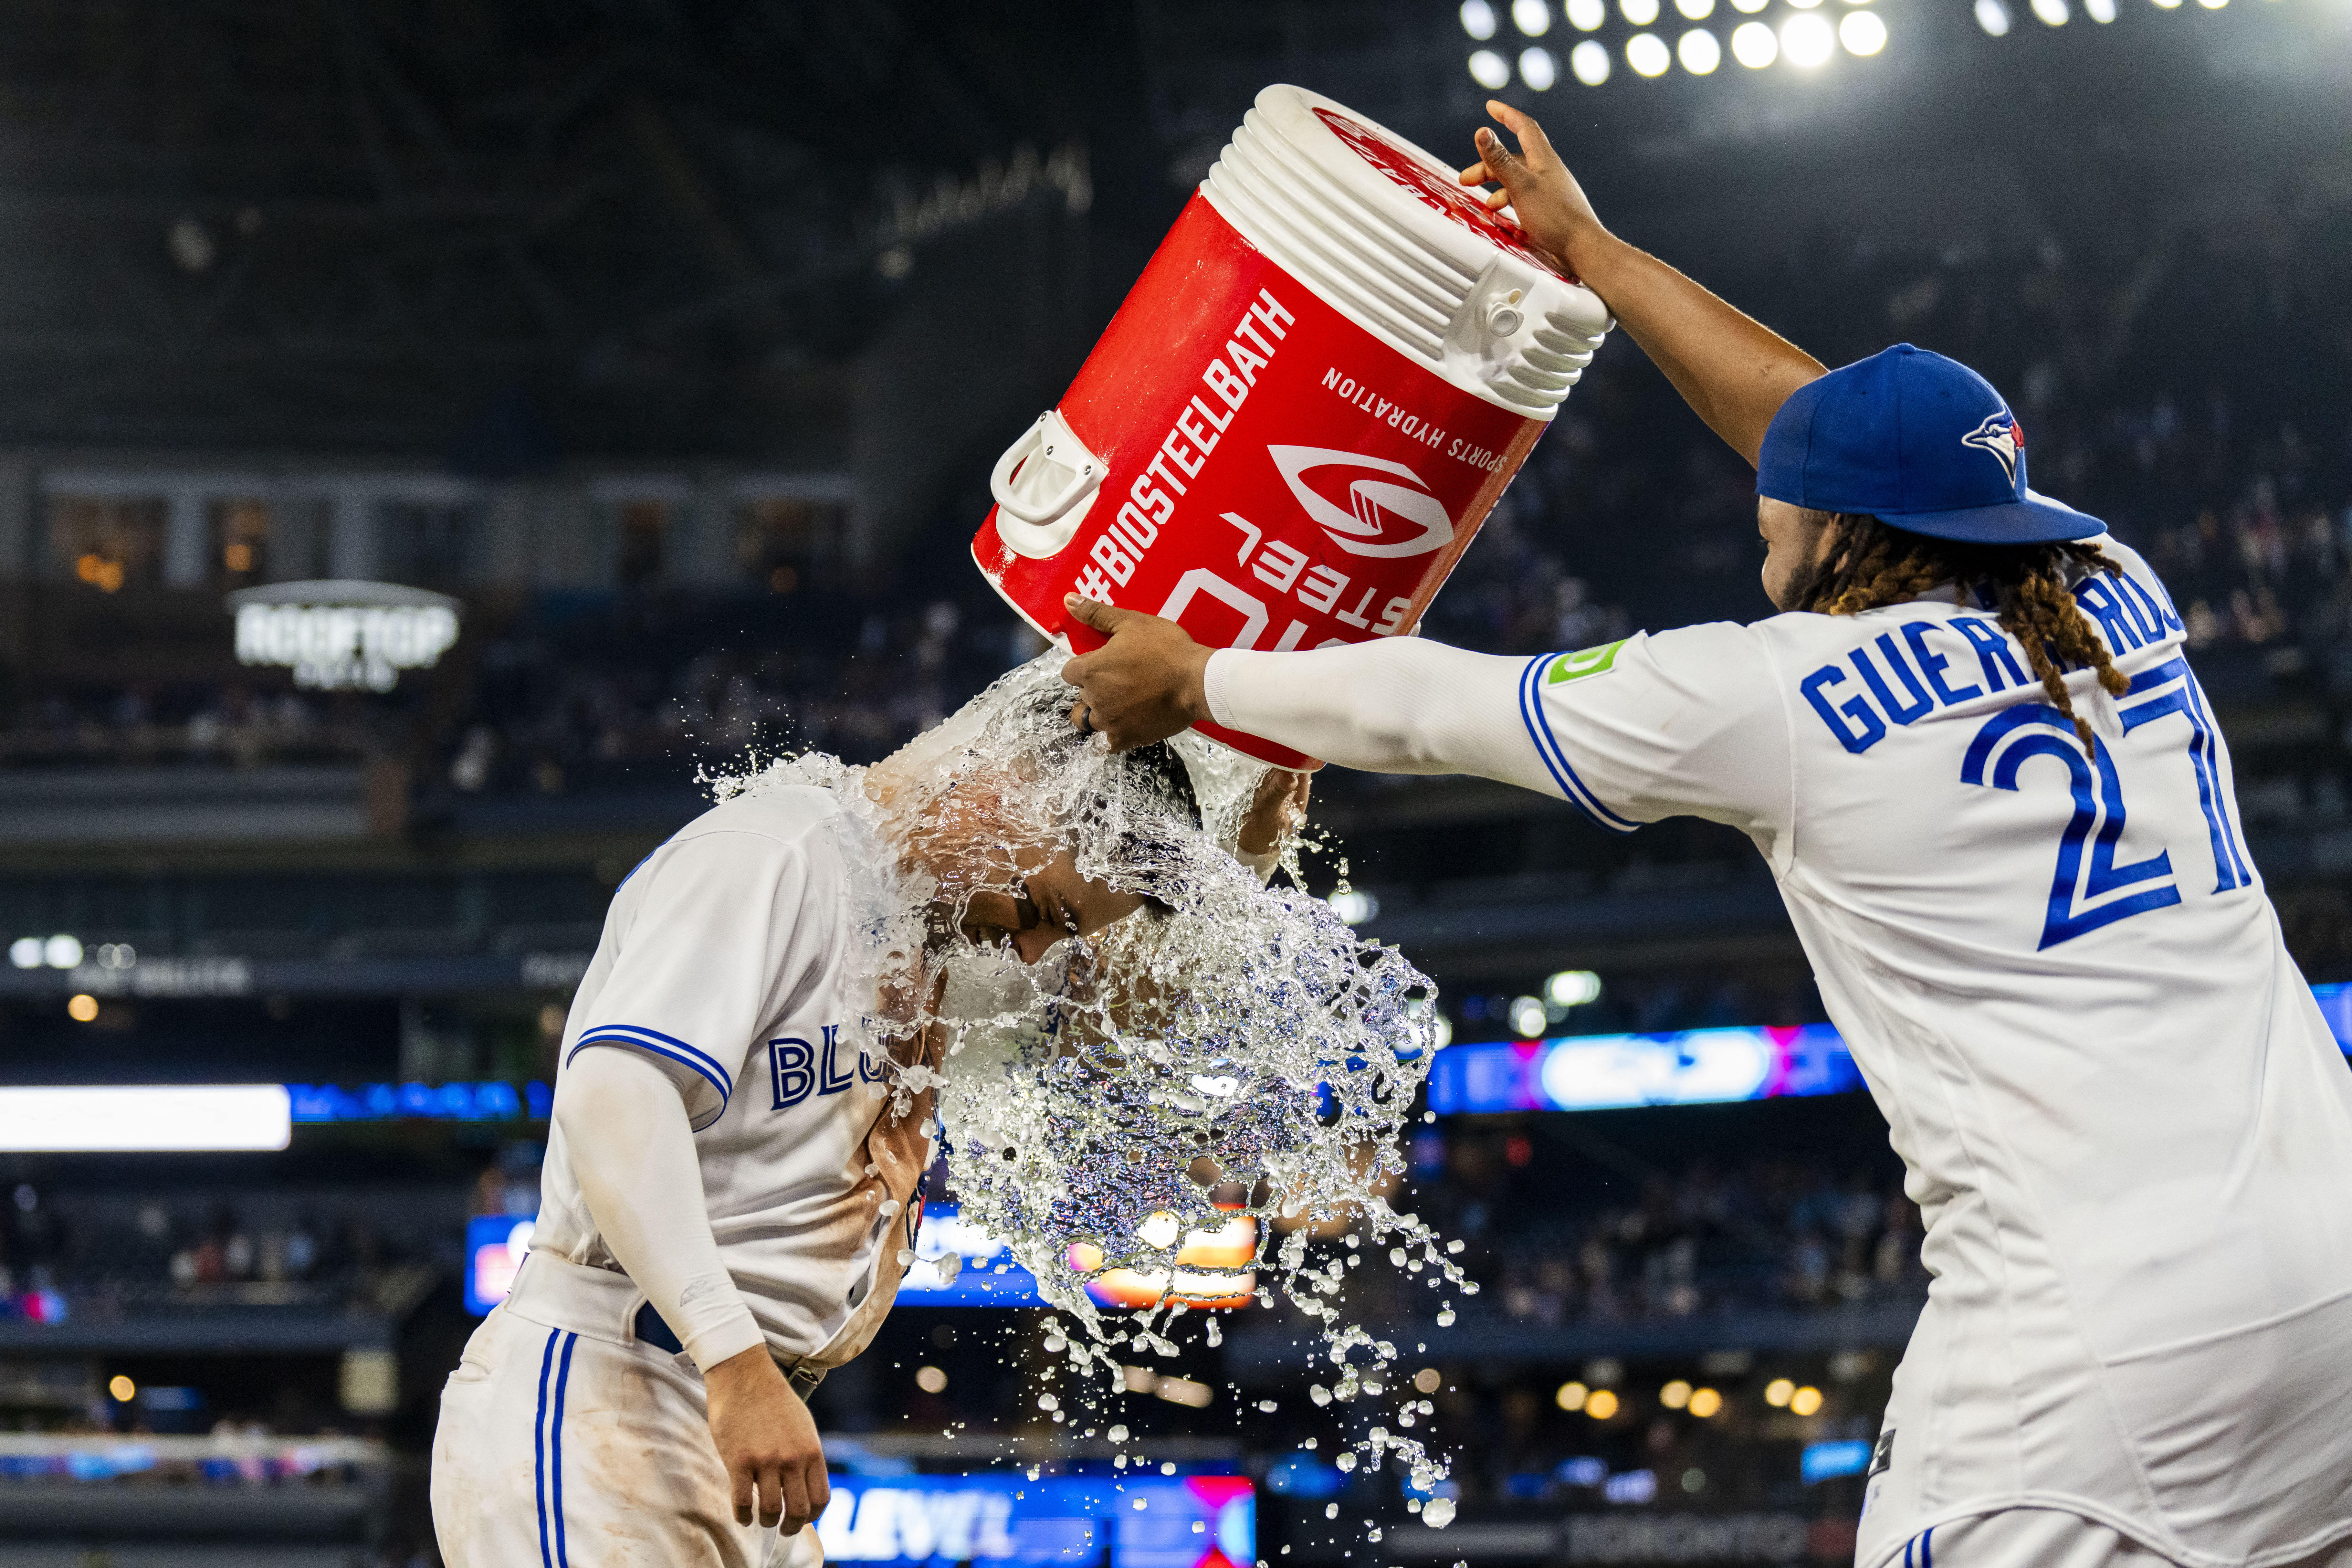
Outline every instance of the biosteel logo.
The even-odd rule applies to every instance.
[[[1407,557],[1438,551],[1452,542],[1454,529],[1446,508],[1411,468],[1400,463],[1346,451],[1305,447],[1268,445],[1267,450],[1291,491],[1307,512],[1341,549],[1358,556],[1381,558]],[[1321,489],[1338,481],[1330,477],[1311,485],[1306,475],[1328,468],[1353,468],[1362,474],[1391,476],[1409,481],[1412,489],[1389,478],[1358,477],[1346,481],[1344,508]]]

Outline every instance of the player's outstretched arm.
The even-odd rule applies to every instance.
[[[1489,100],[1486,109],[1521,142],[1516,153],[1493,130],[1481,127],[1475,141],[1481,159],[1462,172],[1463,184],[1475,187],[1494,181],[1504,188],[1486,196],[1490,206],[1511,205],[1530,237],[1596,292],[1625,330],[1654,362],[1699,416],[1752,465],[1756,462],[1768,425],[1791,392],[1825,372],[1815,359],[1670,267],[1613,236],[1602,224],[1580,186],[1533,118],[1499,100]]]
[[[1066,664],[1061,677],[1078,689],[1078,721],[1104,733],[1115,751],[1150,743],[1206,719],[1352,769],[1404,773],[1468,773],[1532,788],[1547,788],[1542,763],[1517,720],[1517,684],[1528,661],[1472,653],[1412,637],[1383,638],[1346,647],[1285,653],[1205,649],[1171,621],[1072,596],[1065,602],[1075,617],[1109,637],[1105,647]]]
[[[778,1525],[789,1535],[821,1513],[830,1495],[824,1461],[814,1419],[772,1359],[762,1334],[720,1259],[711,1228],[687,1108],[675,1082],[663,1069],[632,1050],[591,1045],[567,1062],[558,1082],[552,1112],[592,1217],[609,1249],[703,1371],[713,1443],[729,1475],[737,1522]]]

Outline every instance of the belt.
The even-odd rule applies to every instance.
[[[682,1342],[649,1301],[639,1307],[634,1320],[635,1335],[638,1342],[675,1354],[685,1353]],[[825,1370],[812,1367],[802,1362],[787,1362],[783,1357],[774,1357],[778,1366],[796,1393],[804,1397],[824,1381]]]
[[[574,1331],[615,1345],[641,1344],[673,1355],[684,1353],[680,1339],[625,1275],[614,1270],[574,1265],[551,1253],[531,1252],[516,1278],[503,1310],[530,1321]],[[774,1355],[771,1352],[791,1386],[804,1396],[823,1381],[824,1371],[798,1359]]]

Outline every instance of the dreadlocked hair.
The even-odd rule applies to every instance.
[[[2113,667],[2109,651],[2073,598],[2068,578],[2082,568],[2120,575],[2121,567],[2093,544],[2072,540],[2025,545],[1990,545],[1934,538],[1901,530],[1868,514],[1834,514],[1827,566],[1801,607],[1826,615],[1851,615],[1916,598],[1937,584],[1952,584],[1957,603],[1974,586],[1995,599],[1999,625],[2021,644],[2051,703],[2070,721],[2086,752],[2095,754],[2092,727],[2074,709],[2063,682],[2062,667],[2092,668],[2110,697],[2127,692],[2129,680]]]

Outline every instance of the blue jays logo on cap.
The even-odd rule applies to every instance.
[[[1768,429],[1759,458],[1758,494],[1827,512],[1869,514],[1908,531],[1973,542],[2021,545],[2096,535],[2105,524],[2029,489],[2024,433],[2007,405],[1985,379],[1952,359],[1903,343],[1822,376],[1791,394]]]
[[[1989,416],[1972,431],[1961,437],[1962,444],[1989,452],[2000,461],[2006,478],[2013,484],[2016,480],[2019,463],[2025,444],[2021,426],[2004,409],[2001,413]]]

